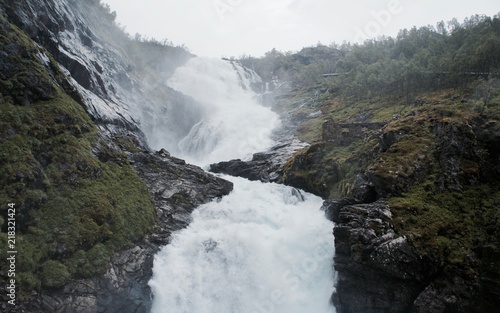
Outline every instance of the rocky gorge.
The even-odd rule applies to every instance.
[[[170,138],[165,142],[176,142],[188,135],[192,126],[198,123],[204,110],[198,101],[164,85],[175,69],[194,57],[186,50],[152,41],[133,40],[114,24],[114,15],[97,1],[55,0],[41,1],[0,1],[0,55],[0,166],[2,171],[0,199],[4,203],[14,202],[18,209],[18,306],[11,307],[2,293],[2,312],[149,312],[152,304],[150,286],[154,255],[170,241],[172,233],[189,225],[195,207],[230,194],[233,184],[175,156],[177,152],[153,140],[159,132]],[[500,169],[500,127],[498,106],[489,105],[478,111],[474,94],[484,83],[465,88],[444,88],[421,93],[407,104],[372,97],[366,102],[348,102],[332,81],[337,77],[316,75],[312,86],[300,87],[265,74],[257,62],[252,66],[263,79],[273,80],[276,88],[263,94],[263,102],[277,111],[290,129],[280,137],[279,143],[268,151],[255,153],[250,161],[229,160],[211,165],[210,171],[266,182],[281,183],[308,191],[325,199],[322,209],[334,224],[334,266],[339,278],[331,300],[338,312],[492,312],[500,303],[500,193],[498,180]],[[301,66],[311,67],[320,62],[338,62],[346,53],[320,45],[289,56],[295,66],[283,71],[288,75]],[[7,284],[7,273],[2,264],[0,284]],[[2,246],[8,240],[2,226]],[[5,224],[7,214],[3,210],[1,223]],[[301,198],[299,190],[293,196]]]
[[[137,42],[130,39],[115,25],[112,15],[97,1],[32,1],[8,2],[2,1],[0,6],[1,22],[1,131],[2,201],[15,203],[17,207],[17,238],[20,252],[17,267],[17,306],[8,305],[6,295],[2,293],[2,312],[149,312],[151,304],[150,290],[147,284],[152,274],[153,255],[168,242],[170,233],[188,225],[192,210],[199,205],[228,194],[232,189],[232,184],[170,155],[164,150],[153,152],[145,135],[149,130],[162,131],[155,124],[162,115],[152,111],[154,102],[172,118],[182,113],[183,105],[194,101],[160,83],[161,77],[192,56],[184,50],[151,42]],[[167,54],[170,58],[141,59],[142,67],[134,57],[132,51],[141,54],[141,49],[148,49],[152,58],[154,53]],[[191,121],[187,115],[182,121],[187,124],[169,125],[172,136],[184,136]],[[7,284],[7,273],[2,265],[2,284]],[[137,103],[143,104],[144,110],[137,110]],[[60,214],[66,215],[66,222],[60,221]],[[82,212],[96,206],[95,212]],[[2,211],[2,224],[7,215]],[[78,204],[79,198],[89,202]],[[82,224],[71,222],[80,219]]]

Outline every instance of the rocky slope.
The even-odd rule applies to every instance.
[[[0,1],[0,152],[2,217],[1,246],[7,246],[7,203],[15,203],[17,209],[16,222],[17,261],[16,266],[16,306],[8,305],[3,292],[1,312],[149,312],[151,298],[148,285],[154,253],[169,240],[170,233],[188,224],[190,212],[198,205],[230,193],[233,184],[208,174],[200,168],[186,164],[163,150],[155,153],[150,147],[157,147],[160,143],[149,140],[155,131],[171,134],[173,140],[184,135],[197,120],[197,102],[165,86],[163,82],[174,69],[192,56],[181,48],[167,46],[154,41],[138,41],[130,39],[114,24],[113,15],[96,1],[55,0],[54,1]],[[2,261],[1,284],[6,285],[7,269]],[[6,260],[6,251],[2,250],[1,259]]]
[[[323,205],[327,214],[336,224],[334,230],[336,251],[335,264],[339,279],[336,292],[332,298],[339,312],[490,312],[500,304],[499,255],[499,172],[500,117],[497,109],[481,112],[475,110],[468,89],[463,96],[452,95],[455,91],[443,91],[425,94],[412,106],[407,106],[404,116],[395,115],[373,129],[368,128],[365,122],[339,122],[340,132],[332,132],[332,121],[327,118],[322,126],[323,134],[318,141],[298,152],[284,167],[284,182],[331,199]],[[339,119],[343,111],[332,109],[330,104],[323,104],[322,111],[332,110],[331,117]],[[377,110],[388,110],[374,102],[371,114],[377,117]],[[395,104],[394,112],[400,109]]]

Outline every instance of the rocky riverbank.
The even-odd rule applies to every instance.
[[[168,242],[171,233],[189,224],[191,211],[197,206],[228,194],[232,189],[232,184],[170,155],[166,150],[152,151],[146,139],[148,132],[161,130],[165,121],[185,112],[185,105],[198,106],[193,100],[170,89],[160,82],[177,66],[192,56],[181,48],[165,46],[155,42],[141,42],[130,39],[114,23],[114,16],[96,1],[0,1],[1,62],[0,135],[2,176],[0,197],[3,203],[15,203],[18,209],[17,224],[18,257],[16,271],[16,306],[8,305],[5,292],[1,296],[1,312],[150,312],[151,292],[147,284],[151,276],[154,254]],[[183,124],[169,125],[173,130],[162,130],[174,136],[184,136],[197,117],[195,113],[179,120]],[[7,285],[7,273],[2,265],[1,285]],[[2,210],[1,224],[5,227],[6,213]],[[1,241],[7,241],[3,227]]]
[[[156,152],[142,151],[131,153],[127,151],[130,162],[137,172],[139,176],[146,184],[153,198],[154,205],[156,209],[156,221],[151,232],[142,240],[129,249],[116,253],[112,258],[104,275],[86,279],[72,280],[59,290],[47,291],[33,298],[28,304],[24,305],[29,311],[56,312],[149,312],[151,307],[151,292],[148,283],[152,276],[152,272],[154,256],[161,247],[169,243],[171,233],[185,227],[189,224],[191,211],[201,204],[214,200],[228,194],[232,189],[232,183],[211,175],[198,167],[186,164],[184,161],[171,156],[164,150]]]
[[[335,133],[334,138],[325,133],[322,140],[296,153],[284,167],[284,182],[333,199],[325,202],[324,208],[328,217],[336,223],[334,230],[336,254],[335,267],[338,273],[337,291],[331,298],[340,312],[489,312],[500,303],[498,267],[499,213],[498,165],[500,137],[498,116],[481,117],[460,108],[464,103],[446,101],[447,95],[441,94],[439,100],[447,103],[444,107],[437,103],[420,106],[418,112],[394,120],[377,130],[366,130],[350,138],[347,130],[342,136],[342,142],[338,141],[339,134]],[[335,197],[343,193],[347,198]]]

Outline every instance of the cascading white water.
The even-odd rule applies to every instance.
[[[253,182],[240,178],[224,176],[234,183],[234,190],[222,199],[201,206],[192,213],[193,220],[187,228],[172,234],[171,243],[163,248],[155,257],[153,276],[150,283],[154,296],[152,313],[302,313],[306,312],[325,313],[336,312],[329,300],[334,287],[332,223],[327,220],[319,209],[322,203],[321,198],[286,186]],[[266,150],[273,144],[270,133],[280,124],[277,115],[270,110],[259,105],[238,65],[224,61],[194,58],[184,67],[178,69],[168,83],[172,87],[194,98],[205,106],[206,115],[179,144],[181,157],[200,165],[235,158],[248,158],[253,153]]]
[[[332,223],[325,219],[323,212],[319,211],[322,201],[319,197],[305,193],[303,202],[295,190],[286,186],[249,181],[241,178],[225,177],[235,184],[235,190],[220,201],[203,205],[193,212],[193,220],[187,228],[176,233],[171,242],[155,257],[154,276],[150,282],[154,295],[153,313],[215,313],[299,313],[310,312],[319,313],[334,312],[334,308],[328,303],[333,289],[333,261]]]
[[[194,126],[189,133],[179,144],[179,156],[191,162],[202,166],[211,163],[238,158],[249,159],[253,153],[269,149],[273,143],[270,137],[273,130],[281,124],[277,114],[259,104],[256,95],[250,88],[250,80],[236,71],[240,65],[219,59],[199,58],[192,58],[185,66],[178,68],[167,83],[171,87],[193,98],[204,106],[204,115],[201,121]]]

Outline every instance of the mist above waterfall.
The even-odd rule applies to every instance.
[[[150,283],[154,296],[153,312],[193,312],[202,313],[217,312],[230,313],[307,312],[330,313],[336,311],[328,301],[334,287],[332,225],[320,210],[322,199],[286,186],[249,181],[241,178],[227,176],[223,178],[233,182],[234,188],[230,195],[197,208],[192,214],[193,220],[187,228],[172,234],[171,243],[163,248],[155,257],[154,274]],[[260,78],[252,71],[243,67],[239,63],[217,59],[193,58],[177,70],[167,82],[168,86],[190,97],[201,106],[200,120],[192,126],[188,134],[170,150],[189,162],[203,166],[212,163],[236,158],[248,159],[256,152],[269,150],[274,143],[271,136],[280,123],[278,115],[258,102],[257,95],[250,87],[258,85]],[[160,136],[156,140],[168,140],[168,136]]]
[[[157,146],[167,147],[173,153],[189,162],[203,166],[210,163],[238,158],[243,159],[249,159],[253,153],[269,149],[273,144],[271,137],[272,131],[281,124],[278,115],[258,102],[256,93],[252,91],[251,84],[259,79],[257,75],[238,64],[219,59],[199,58],[192,58],[183,66],[177,69],[171,78],[167,81],[167,85],[180,92],[191,97],[202,106],[193,108],[192,114],[201,116],[199,122],[192,126],[188,134],[178,142],[171,142],[171,138],[166,134],[157,133],[153,139]],[[185,115],[189,110],[184,110]],[[180,120],[173,123],[181,123]]]

